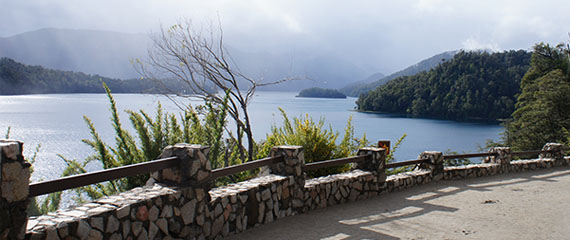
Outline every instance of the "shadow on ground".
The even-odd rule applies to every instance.
[[[442,239],[472,238],[479,239],[493,236],[499,239],[515,239],[510,231],[519,231],[513,227],[527,228],[526,221],[533,221],[533,217],[540,217],[534,214],[520,218],[520,209],[528,208],[523,204],[532,204],[532,197],[552,198],[541,191],[549,191],[552,195],[553,189],[547,190],[543,187],[552,185],[554,189],[567,185],[570,180],[570,170],[557,168],[555,169],[500,175],[474,179],[437,182],[356,202],[348,203],[311,211],[305,214],[284,218],[246,231],[236,235],[229,236],[230,239],[270,239],[274,240],[285,239],[289,240],[298,239]],[[504,228],[500,226],[501,222],[510,225]],[[532,234],[526,236],[532,239]],[[524,206],[515,206],[520,203]]]

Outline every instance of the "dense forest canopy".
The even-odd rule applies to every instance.
[[[346,95],[343,94],[337,90],[333,89],[327,89],[315,87],[312,88],[304,89],[296,96],[299,97],[303,97],[324,98],[346,98]]]
[[[477,119],[488,120],[494,120],[508,118],[513,111],[516,99],[516,95],[520,93],[520,82],[522,77],[529,68],[531,54],[523,50],[495,53],[462,51],[456,54],[453,59],[441,64],[429,71],[410,76],[397,78],[374,90],[360,96],[357,102],[358,109],[364,111],[374,111],[405,114],[416,117],[431,117],[444,119],[461,120]]]
[[[20,63],[8,58],[0,58],[0,95],[35,94],[58,93],[106,93],[101,83],[104,82],[116,93],[164,93],[169,92],[165,89],[175,89],[179,92],[189,91],[188,87],[169,81],[164,81],[164,85],[158,85],[155,81],[147,79],[136,79],[124,80],[109,78],[77,72],[48,69],[38,66],[31,66]]]

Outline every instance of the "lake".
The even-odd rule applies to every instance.
[[[342,135],[348,119],[352,116],[356,136],[361,137],[365,132],[368,139],[373,142],[382,139],[392,140],[392,144],[404,134],[408,135],[395,154],[397,161],[415,159],[422,151],[431,150],[444,152],[448,150],[459,152],[477,152],[479,146],[484,145],[487,139],[498,140],[503,127],[495,124],[457,122],[440,120],[408,118],[386,114],[359,113],[354,111],[356,98],[338,99],[296,98],[294,92],[257,92],[249,108],[256,140],[263,139],[273,124],[281,125],[282,120],[278,107],[283,108],[290,117],[307,114],[317,121],[322,117],[337,131]],[[83,120],[83,115],[90,117],[93,121],[102,138],[110,143],[114,143],[114,133],[110,121],[109,104],[105,94],[50,94],[46,95],[0,96],[0,137],[4,137],[7,127],[11,127],[11,138],[23,141],[25,145],[24,153],[29,156],[33,153],[36,146],[41,144],[32,180],[37,181],[58,178],[65,166],[64,161],[59,158],[58,154],[70,159],[83,159],[94,152],[80,141],[91,136]],[[160,101],[167,112],[179,112],[178,107],[165,97],[160,95],[130,94],[114,94],[119,110],[136,110],[143,109],[152,114]],[[131,126],[125,113],[121,115],[124,127]],[[97,164],[91,164],[88,169],[93,170],[101,169]],[[191,104],[200,104],[198,100],[190,100]]]

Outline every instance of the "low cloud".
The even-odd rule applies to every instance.
[[[0,21],[4,23],[0,28],[0,36],[9,36],[48,27],[58,28],[107,30],[131,33],[147,33],[158,30],[160,25],[167,26],[182,18],[190,18],[198,25],[217,21],[218,15],[221,20],[227,42],[242,50],[256,52],[265,51],[291,54],[293,59],[298,53],[319,52],[339,56],[372,72],[379,71],[388,74],[444,51],[462,48],[503,50],[514,49],[530,49],[535,43],[543,41],[555,44],[569,39],[566,34],[570,29],[570,14],[566,14],[570,6],[570,2],[554,0],[550,1],[513,0],[499,1],[490,0],[472,1],[437,0],[387,1],[361,0],[351,2],[322,0],[309,1],[295,0],[277,0],[273,1],[255,0],[234,1],[226,0],[201,1],[195,0],[124,0],[120,1],[100,0],[73,1],[57,0],[46,2],[42,0],[4,0],[0,9]]]
[[[498,44],[499,43],[493,42],[486,42],[477,37],[471,37],[462,42],[462,49],[467,50],[490,50],[496,52],[496,51],[500,51],[501,49]]]

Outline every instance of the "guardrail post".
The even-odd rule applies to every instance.
[[[483,161],[483,163],[493,163],[501,165],[508,165],[512,161],[511,148],[509,147],[493,147],[488,150],[489,153],[493,153],[496,155],[486,157]]]
[[[29,203],[28,194],[29,196],[30,163],[25,160],[22,154],[23,147],[23,143],[15,140],[0,140],[0,239],[24,239],[27,222],[27,208]]]
[[[419,158],[427,161],[419,165],[421,169],[425,169],[431,171],[432,180],[435,181],[441,180],[443,177],[443,172],[444,168],[443,163],[444,161],[442,152],[432,151],[425,151],[420,154]]]
[[[283,163],[274,164],[269,166],[270,172],[277,175],[288,176],[289,178],[289,189],[291,189],[289,195],[292,197],[291,204],[293,211],[298,212],[304,212],[304,187],[306,174],[304,170],[305,163],[303,146],[274,146],[270,152],[270,157],[284,156],[284,160]]]
[[[367,155],[369,154],[372,156],[363,161],[358,162],[356,168],[372,172],[377,174],[378,180],[380,183],[386,180],[385,166],[386,160],[386,149],[384,148],[364,147],[366,148],[360,148],[357,153],[357,156]]]
[[[563,161],[564,159],[564,144],[556,143],[547,143],[543,146],[542,151],[547,151],[549,152],[544,152],[539,154],[539,158],[551,158],[556,160],[557,161]]]
[[[202,212],[210,200],[209,190],[212,188],[212,182],[208,180],[211,175],[211,165],[209,161],[209,147],[205,146],[180,143],[173,146],[167,146],[163,151],[159,158],[163,158],[175,156],[180,159],[180,164],[178,168],[164,169],[160,171],[152,173],[151,176],[157,183],[170,184],[183,187],[182,194],[189,202],[185,203],[183,209],[189,206],[194,206],[197,208],[191,211]],[[191,216],[188,222],[194,222],[198,216],[193,214],[188,216]]]
[[[180,160],[180,164],[178,168],[172,168],[164,169],[160,171],[152,173],[151,176],[156,182],[176,185],[195,186],[199,185],[203,186],[209,184],[204,184],[211,174],[211,166],[208,158],[209,152],[209,147],[205,146],[180,143],[173,146],[167,146],[159,157],[159,159],[163,158],[177,156]]]

